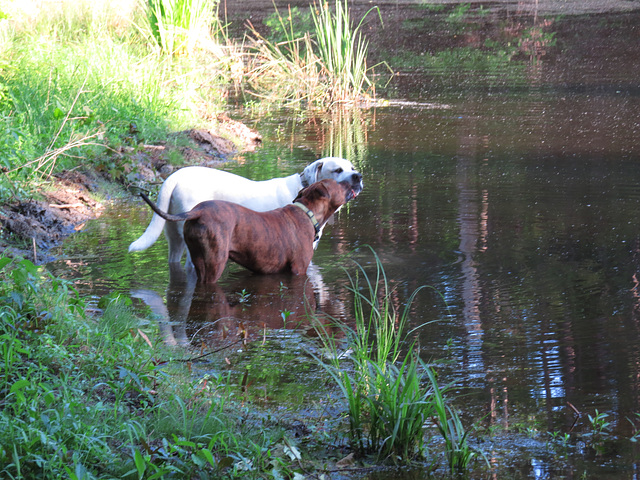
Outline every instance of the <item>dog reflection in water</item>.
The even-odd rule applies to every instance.
[[[157,318],[164,341],[169,345],[192,346],[214,349],[239,340],[238,334],[246,335],[248,341],[260,341],[266,330],[299,329],[310,335],[315,335],[309,317],[313,315],[316,320],[327,326],[335,319],[346,319],[344,301],[325,285],[318,267],[312,263],[306,276],[298,276],[287,274],[259,275],[243,270],[232,271],[225,278],[224,287],[218,283],[210,285],[198,284],[194,272],[187,273],[182,267],[175,265],[170,270],[170,282],[166,292],[166,304],[162,295],[150,289],[131,290],[131,297],[141,299],[152,311]]]

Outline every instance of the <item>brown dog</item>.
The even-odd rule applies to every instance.
[[[169,221],[184,221],[184,237],[199,280],[204,283],[214,283],[219,279],[229,258],[252,271],[263,274],[290,272],[297,275],[305,273],[313,255],[313,242],[319,230],[337,209],[359,194],[350,182],[344,181],[339,183],[331,179],[326,179],[302,189],[292,205],[265,212],[256,212],[234,203],[218,200],[206,201],[196,205],[191,211],[172,216],[162,211],[141,192],[142,197],[158,215]]]

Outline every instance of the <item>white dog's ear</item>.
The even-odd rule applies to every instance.
[[[320,177],[320,173],[322,169],[323,165],[323,162],[318,162],[315,173],[315,178],[314,182],[315,182],[319,181]]]

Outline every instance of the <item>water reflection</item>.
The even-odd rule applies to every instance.
[[[136,287],[130,291],[131,297],[139,299],[148,306],[159,323],[164,340],[169,345],[192,346],[209,349],[218,348],[225,344],[260,340],[269,330],[288,329],[300,329],[312,332],[313,328],[310,318],[330,324],[335,319],[344,319],[346,311],[343,301],[331,292],[323,280],[319,267],[312,263],[306,275],[257,275],[243,270],[227,276],[224,281],[209,285],[199,284],[193,270],[185,271],[184,267],[174,264],[170,266],[170,278],[165,298],[154,290]]]
[[[480,249],[485,248],[480,241],[480,231],[483,227],[486,231],[486,218],[479,217],[478,191],[470,185],[471,179],[467,171],[470,167],[469,160],[462,157],[458,160],[458,178],[457,183],[459,204],[458,209],[459,213],[458,220],[460,231],[460,242],[459,249],[461,256],[460,266],[462,279],[461,292],[463,307],[464,324],[467,334],[467,346],[468,350],[465,367],[469,372],[471,377],[476,376],[484,377],[485,373],[484,362],[482,356],[482,346],[483,328],[480,316],[481,293],[477,269],[478,263],[475,257]]]

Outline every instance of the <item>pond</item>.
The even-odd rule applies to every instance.
[[[522,69],[437,71],[395,79],[391,87],[395,100],[384,106],[332,116],[301,116],[285,110],[253,117],[239,107],[234,114],[261,132],[265,143],[258,151],[239,155],[220,168],[256,179],[293,174],[320,156],[339,154],[350,159],[364,175],[365,190],[328,225],[315,256],[310,277],[259,277],[231,265],[216,287],[194,286],[167,267],[164,239],[143,253],[127,254],[127,246],[146,229],[151,211],[138,199],[118,203],[57,251],[60,259],[48,266],[57,275],[74,279],[83,292],[98,296],[114,291],[133,296],[141,309],[150,309],[158,318],[167,342],[207,349],[230,344],[240,329],[249,343],[230,348],[231,368],[253,399],[268,406],[305,408],[326,396],[315,365],[303,352],[304,338],[312,332],[304,314],[309,308],[348,320],[352,311],[348,274],[359,264],[373,272],[373,250],[382,261],[398,307],[403,308],[414,291],[425,284],[410,306],[411,324],[423,326],[417,336],[423,358],[436,364],[441,378],[457,383],[454,402],[490,460],[498,478],[640,478],[640,448],[631,440],[640,427],[640,90],[637,76],[640,69],[640,13],[560,23],[555,55],[525,62]],[[397,478],[427,478],[419,470]],[[600,425],[605,435],[593,434]]]

